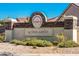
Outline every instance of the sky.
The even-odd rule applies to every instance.
[[[25,17],[30,17],[33,12],[39,11],[44,13],[47,17],[48,18],[58,17],[58,16],[62,14],[65,9],[68,9],[66,8],[70,5],[67,3],[0,3],[0,19],[2,19],[8,17],[14,18]]]

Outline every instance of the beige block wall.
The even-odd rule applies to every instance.
[[[77,28],[77,40],[79,44],[79,25]]]
[[[11,41],[12,39],[12,30],[6,30],[5,33],[5,40],[7,41]]]
[[[15,28],[14,30],[6,30],[6,32],[5,33],[6,35],[5,35],[7,37],[7,40],[12,40],[12,39],[24,39],[24,38],[28,38],[28,37],[40,37],[40,38],[45,38],[45,39],[48,39],[49,38],[49,40],[53,41],[52,40],[56,40],[56,38],[54,36],[56,36],[58,33],[63,33],[63,31],[64,29],[63,28],[40,28],[40,29],[35,29],[35,28]],[[49,32],[48,33],[41,33],[39,34],[37,33],[37,34],[34,33],[34,34],[31,34],[28,36],[28,33],[27,33],[28,31],[32,31],[32,30],[41,30],[43,29]],[[26,33],[27,33],[27,34]],[[7,34],[8,34],[8,35]]]
[[[69,29],[64,29],[64,33],[65,39],[72,39],[73,41],[73,30],[71,29],[67,30]]]
[[[66,37],[70,39],[74,38],[73,37],[73,33],[72,30],[67,30],[62,27],[63,28],[52,28],[52,31],[51,31],[47,34],[51,33],[51,36],[42,36],[44,35],[38,36],[39,35],[35,36],[26,36],[26,32],[25,34],[27,27],[26,29],[24,28],[16,28],[13,30],[7,30],[5,31],[6,41],[11,41],[13,39],[22,39],[30,37],[35,37],[44,38],[49,40],[52,41],[57,39],[57,38],[53,36],[56,36],[58,34],[63,33],[65,36]],[[51,28],[47,29],[50,30],[50,29]]]
[[[13,39],[24,39],[25,37],[25,29],[23,28],[15,28],[13,31]]]
[[[55,27],[57,28],[53,28],[54,35],[56,36],[57,34],[64,33],[64,28],[62,27]]]

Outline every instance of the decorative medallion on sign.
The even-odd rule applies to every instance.
[[[31,22],[35,28],[40,28],[43,24],[45,22],[46,18],[44,14],[40,12],[34,12],[31,16]]]

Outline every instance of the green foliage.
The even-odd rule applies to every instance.
[[[53,41],[53,45],[63,48],[62,47],[68,48],[71,47],[75,47],[79,46],[78,44],[73,41],[71,40],[73,39],[71,39],[66,38],[65,40],[65,37],[63,33],[58,34],[56,35],[57,39],[56,41]]]
[[[19,40],[12,40],[11,43],[13,43],[17,45],[21,45],[34,46],[43,47],[52,46],[53,45],[50,41],[44,40],[42,40],[38,38],[29,38],[31,39]]]
[[[25,45],[26,43],[27,42],[23,42],[19,40],[13,39],[15,40],[13,40],[9,43],[12,43],[18,45]]]
[[[53,41],[53,43],[52,41],[53,45],[57,46],[59,42],[57,41]]]
[[[65,42],[60,42],[58,45],[58,47],[62,47],[60,48],[65,47]]]
[[[65,40],[67,41],[63,41],[58,44],[58,47],[63,47],[67,48],[72,47],[78,47],[79,45],[73,41],[71,40]]]
[[[57,39],[51,43],[53,43],[53,45],[57,46],[59,43],[64,41],[65,39],[64,35],[65,34],[62,33],[58,34],[55,36]]]
[[[1,36],[0,34],[0,42],[3,42],[4,40],[4,36]]]
[[[0,21],[0,26],[3,26],[4,24],[4,23],[1,19]]]
[[[62,33],[56,35],[58,43],[59,42],[61,42],[65,40],[64,34]]]

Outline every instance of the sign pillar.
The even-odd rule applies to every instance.
[[[67,38],[71,39],[75,42],[77,43],[77,17],[73,16],[64,16],[64,33]]]

